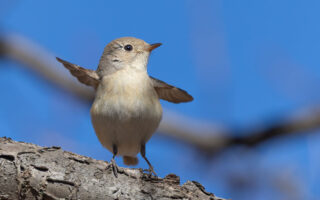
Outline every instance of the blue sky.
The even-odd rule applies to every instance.
[[[319,87],[320,83],[320,62],[318,54],[320,50],[319,1],[217,1],[204,0],[200,1],[118,1],[5,1],[0,3],[1,31],[5,33],[18,33],[38,44],[54,55],[95,70],[105,45],[113,39],[124,36],[134,36],[151,43],[160,42],[164,44],[152,53],[147,71],[153,76],[184,89],[194,96],[195,100],[191,103],[179,105],[162,102],[164,107],[186,116],[231,128],[246,128],[272,121],[301,109],[317,106],[320,99]],[[210,191],[218,195],[235,199],[268,199],[271,193],[275,199],[282,199],[287,194],[274,185],[282,181],[299,182],[299,192],[310,199],[319,199],[320,193],[316,186],[319,182],[319,147],[320,137],[316,134],[306,135],[270,141],[260,146],[254,151],[233,149],[209,161],[195,149],[160,135],[155,135],[147,145],[150,159],[161,176],[171,173],[179,174],[184,182],[189,179],[201,182]],[[59,90],[36,76],[24,67],[12,61],[0,61],[0,88],[3,92],[0,101],[0,131],[2,136],[9,136],[16,140],[32,142],[42,145],[57,145],[72,151],[99,159],[110,160],[111,154],[102,148],[95,136],[90,122],[88,106],[65,92]],[[235,190],[230,177],[238,177],[247,180],[248,173],[253,173],[255,177],[248,182],[258,183],[243,189]],[[139,167],[147,167],[142,161]]]

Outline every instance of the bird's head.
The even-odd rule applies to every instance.
[[[131,37],[124,37],[111,41],[105,48],[103,54],[100,60],[99,67],[99,71],[104,73],[129,67],[135,68],[141,70],[146,70],[147,65],[149,56],[152,50],[153,50],[161,45],[161,43],[149,44],[142,40],[137,38]]]

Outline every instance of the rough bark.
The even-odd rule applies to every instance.
[[[97,200],[102,199],[106,200],[113,199],[201,199],[207,199],[216,200],[221,199],[206,191],[202,185],[194,181],[189,181],[182,185],[180,185],[179,177],[173,174],[169,174],[164,178],[151,177],[143,172],[139,169],[119,168],[118,178],[114,177],[112,170],[108,163],[62,150],[60,147],[42,147],[32,144],[21,142],[17,142],[5,137],[0,139],[0,199],[43,199],[47,200],[64,199],[93,199]]]

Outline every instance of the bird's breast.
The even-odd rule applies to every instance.
[[[139,118],[158,117],[162,115],[162,111],[160,103],[157,94],[152,85],[149,77],[147,73],[139,71],[128,69],[130,70],[121,70],[108,76],[103,77],[96,94],[95,100],[92,107],[91,112],[93,114],[106,115],[111,117],[124,119],[129,118]]]
[[[162,115],[162,109],[157,95],[146,72],[145,73],[132,70],[126,71],[123,70],[103,78],[98,88],[94,102],[91,109],[91,115],[92,123],[98,138],[102,145],[112,152],[114,143],[118,148],[118,154],[120,155],[135,156],[140,150],[140,145],[148,141],[159,125]]]

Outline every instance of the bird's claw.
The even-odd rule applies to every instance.
[[[155,175],[153,176],[158,177],[152,166],[150,167],[148,168],[150,169],[143,169],[143,172],[147,172],[149,175],[150,176]]]
[[[118,178],[118,168],[117,164],[116,164],[114,159],[112,159],[111,162],[111,166],[115,177]]]

